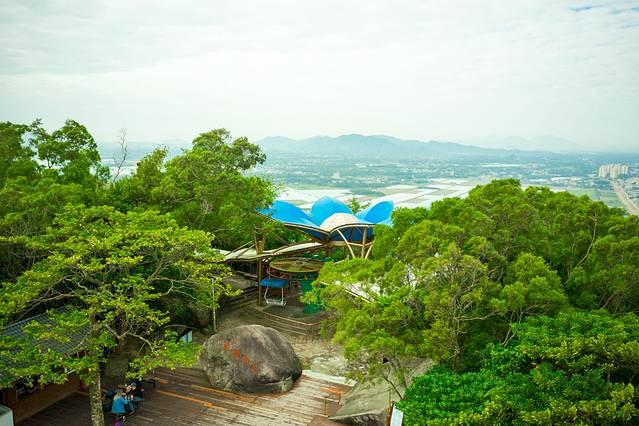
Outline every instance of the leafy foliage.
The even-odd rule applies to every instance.
[[[245,173],[265,159],[264,154],[245,138],[232,139],[228,131],[220,129],[200,134],[193,142],[193,148],[168,161],[166,150],[158,149],[142,160],[133,176],[110,182],[108,169],[102,165],[96,142],[84,125],[68,119],[61,128],[49,133],[37,119],[30,125],[0,123],[0,244],[0,324],[47,310],[49,321],[45,324],[29,324],[22,339],[0,336],[1,387],[17,379],[59,383],[66,380],[65,369],[75,369],[90,386],[93,424],[103,424],[100,400],[100,364],[110,352],[136,339],[139,353],[130,366],[132,375],[140,375],[157,365],[174,366],[190,362],[197,351],[196,347],[179,343],[174,335],[162,330],[169,320],[165,298],[215,309],[221,295],[232,292],[219,281],[227,270],[219,264],[219,256],[211,247],[214,230],[220,245],[232,246],[244,243],[260,220],[255,213],[255,207],[265,207],[274,197],[274,187],[267,181]],[[81,344],[70,352],[46,349],[47,343],[71,344],[80,335]]]
[[[431,209],[400,209],[394,212],[394,227],[377,227],[375,244],[370,261],[352,260],[325,267],[318,280],[325,286],[315,288],[332,314],[329,325],[334,332],[334,340],[344,345],[346,358],[351,362],[351,375],[359,379],[374,380],[381,377],[392,382],[399,396],[408,381],[406,364],[412,357],[431,358],[447,368],[424,380],[445,380],[442,389],[455,385],[468,386],[469,400],[482,401],[485,395],[472,396],[475,380],[504,381],[493,369],[482,370],[482,353],[495,344],[510,348],[516,339],[518,351],[524,351],[532,337],[525,341],[517,338],[535,324],[543,333],[561,339],[550,343],[536,340],[529,348],[560,348],[570,340],[556,330],[544,328],[535,320],[579,309],[603,309],[616,314],[638,311],[639,219],[583,197],[532,187],[523,191],[516,180],[502,180],[474,188],[466,199],[447,199],[434,203]],[[623,419],[632,394],[629,387],[620,388],[611,381],[622,370],[634,378],[634,371],[628,363],[612,372],[607,367],[612,361],[594,357],[592,350],[581,362],[591,359],[593,363],[577,377],[556,359],[536,371],[536,383],[530,369],[525,369],[525,376],[508,375],[511,385],[504,397],[535,395],[535,406],[520,408],[533,422],[542,419],[548,423],[568,421],[568,411],[575,409],[584,420],[588,410],[611,413],[616,410]],[[460,423],[478,423],[493,418],[511,419],[511,413],[496,411],[500,401],[473,404],[470,411],[460,408],[466,405],[462,397],[458,405]],[[571,389],[590,389],[577,399],[564,401],[558,395]],[[429,400],[433,409],[446,411],[447,400],[443,396]],[[545,389],[541,384],[557,382],[557,388]],[[412,391],[410,398],[420,400],[419,391]],[[626,355],[615,353],[618,365]],[[551,406],[556,408],[556,413],[541,412]],[[527,363],[540,362],[531,355]],[[451,376],[462,372],[476,376]],[[632,353],[631,346],[622,346],[624,351]],[[491,392],[504,387],[490,385]],[[513,371],[522,370],[522,360]],[[603,343],[605,332],[596,337]],[[588,406],[587,400],[600,401]]]
[[[268,206],[274,197],[274,188],[266,179],[247,175],[243,174],[266,158],[257,145],[252,144],[245,138],[232,139],[230,133],[223,128],[201,134],[193,140],[193,148],[167,161],[167,149],[157,149],[140,161],[134,174],[117,182],[111,194],[113,204],[124,210],[141,210],[151,208],[170,214],[182,225],[215,233],[218,244],[231,249],[243,244],[253,232],[253,226],[262,222],[255,212],[256,208]]]
[[[632,313],[618,319],[604,313],[561,313],[556,317],[534,316],[515,326],[518,337],[507,346],[496,345],[487,353],[483,368],[476,372],[456,373],[444,367],[438,367],[415,380],[398,406],[404,411],[406,424],[489,424],[493,423],[512,424],[597,424],[626,423],[638,420],[639,411],[635,405],[635,366],[639,364],[638,317]]]
[[[353,259],[326,265],[307,300],[323,301],[331,315],[325,326],[343,346],[351,376],[361,381],[384,379],[394,388],[410,424],[559,424],[566,423],[613,424],[638,421],[634,388],[639,364],[639,267],[639,218],[588,199],[533,186],[524,190],[516,180],[501,180],[473,189],[466,199],[447,199],[434,203],[430,209],[397,209],[393,227],[377,226],[371,260]],[[210,243],[233,249],[244,242],[257,226],[266,235],[272,227],[254,213],[272,201],[276,188],[267,180],[250,175],[250,170],[266,158],[257,146],[220,128],[196,136],[192,148],[169,160],[166,149],[155,150],[138,163],[134,175],[110,182],[91,133],[81,124],[69,119],[61,128],[48,133],[38,119],[31,125],[0,123],[0,263],[0,325],[35,312],[49,311],[50,324],[30,324],[23,339],[0,336],[0,369],[7,381],[16,378],[60,383],[66,379],[64,369],[78,370],[91,385],[93,424],[103,424],[99,402],[100,365],[109,352],[134,339],[142,350],[129,367],[133,376],[159,365],[172,367],[191,362],[198,348],[177,342],[176,336],[163,330],[170,316],[186,315],[177,305],[165,313],[159,298],[170,295],[216,308],[219,296],[231,291],[219,282],[225,271]],[[410,384],[410,364],[416,358],[431,358],[441,365]],[[81,334],[81,356],[46,349],[42,342],[70,343]]]
[[[208,246],[212,236],[204,232],[182,228],[172,219],[152,211],[141,213],[120,213],[109,207],[69,207],[55,219],[55,226],[42,236],[34,237],[28,242],[29,246],[47,252],[47,256],[13,282],[5,283],[0,290],[4,302],[0,308],[0,318],[9,319],[16,314],[43,304],[67,304],[83,314],[83,321],[90,321],[93,330],[102,338],[103,333],[117,343],[129,337],[139,338],[143,344],[150,344],[149,336],[166,323],[167,315],[156,308],[159,297],[170,294],[179,294],[214,308],[220,295],[231,290],[220,282],[226,269],[216,262],[220,256]]]
[[[31,324],[30,339],[16,342],[4,337],[0,344],[0,360],[10,363],[1,367],[11,375],[2,375],[6,386],[16,377],[40,377],[40,381],[62,381],[65,377],[59,372],[71,369],[78,371],[83,379],[99,390],[100,363],[105,360],[106,351],[133,339],[138,341],[141,355],[131,365],[133,375],[139,376],[158,365],[172,366],[191,359],[197,354],[197,349],[189,345],[177,343],[174,335],[160,331],[170,318],[158,306],[159,297],[177,293],[214,309],[220,296],[232,290],[220,282],[226,268],[217,263],[219,255],[209,247],[212,235],[202,231],[191,230],[181,227],[170,217],[153,211],[121,213],[110,207],[69,207],[57,216],[52,227],[43,235],[33,237],[26,242],[27,246],[46,253],[45,257],[13,282],[4,283],[0,289],[0,323],[39,306],[65,305],[68,309],[55,317],[51,325]],[[69,341],[69,331],[77,333],[87,328],[76,350],[66,353],[57,353],[37,344],[51,340],[61,342]]]
[[[13,279],[39,259],[41,253],[29,249],[20,243],[20,236],[33,236],[43,233],[66,204],[76,204],[95,205],[104,199],[104,186],[108,177],[108,170],[101,165],[96,143],[85,127],[72,120],[67,120],[63,127],[49,134],[43,127],[41,121],[37,120],[30,125],[20,125],[6,122],[0,124],[0,198],[4,201],[0,207],[0,279]]]

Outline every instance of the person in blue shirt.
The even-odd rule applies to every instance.
[[[118,390],[115,395],[113,399],[111,411],[113,415],[119,416],[117,415],[124,416],[126,413],[126,407],[128,402],[124,396],[122,391]]]

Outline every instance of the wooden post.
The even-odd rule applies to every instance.
[[[262,306],[262,288],[261,283],[263,276],[263,262],[260,256],[263,253],[265,244],[265,238],[263,235],[261,240],[257,238],[257,233],[254,227],[254,241],[257,259],[258,285],[258,306]]]
[[[258,294],[258,306],[262,306],[262,288],[261,284],[262,278],[262,260],[258,258],[257,260],[257,264]]]
[[[216,311],[215,307],[212,311],[213,321],[213,329],[216,334],[217,332],[217,319]],[[212,292],[213,300],[217,300],[215,298],[215,284],[213,281],[212,286]]]

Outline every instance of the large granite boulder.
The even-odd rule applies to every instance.
[[[215,387],[231,390],[249,392],[263,392],[272,393],[289,391],[292,387],[295,380],[301,375],[302,369],[301,364],[291,345],[277,330],[259,325],[244,325],[223,331],[213,336],[205,343],[200,358],[200,365],[206,373],[211,384]]]

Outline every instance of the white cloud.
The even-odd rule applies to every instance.
[[[554,134],[592,148],[639,149],[639,1],[580,3],[553,0],[483,1],[343,1],[299,2],[293,0],[192,2],[68,1],[20,1],[0,3],[0,120],[29,121],[38,116],[54,127],[70,116],[83,122],[101,139],[112,139],[118,128],[127,127],[132,139],[190,139],[195,133],[223,125],[237,134],[255,138],[276,134],[302,137],[316,134],[381,133],[410,138],[460,140],[492,134],[530,136]]]

